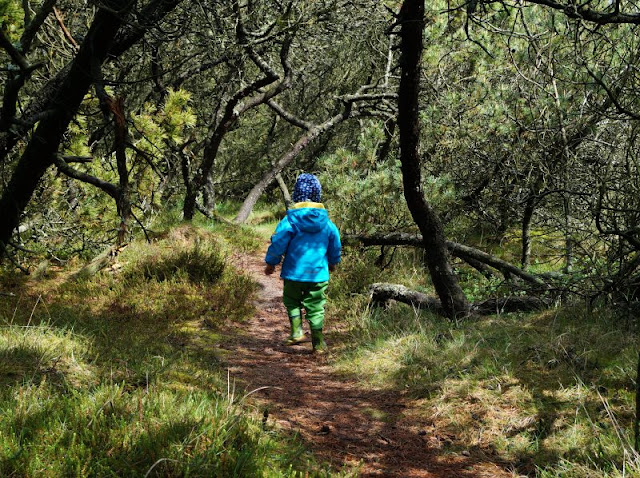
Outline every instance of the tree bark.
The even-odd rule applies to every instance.
[[[634,429],[634,450],[638,453],[640,453],[640,354],[639,352],[636,370],[635,393],[635,406]]]
[[[420,65],[423,45],[424,9],[424,0],[404,0],[399,15],[401,45],[400,63],[401,75],[398,99],[398,126],[400,134],[400,156],[405,198],[412,216],[422,234],[426,260],[435,289],[447,316],[451,318],[463,317],[469,314],[469,305],[465,296],[457,281],[450,263],[442,225],[437,215],[426,200],[422,189],[419,144],[420,125],[419,116]]]
[[[275,178],[282,193],[283,197],[283,201],[286,209],[288,209],[292,203],[292,199],[291,198],[290,193],[286,184],[280,173],[278,173]]]
[[[522,244],[521,265],[522,269],[526,271],[530,264],[532,244],[531,237],[531,227],[533,216],[535,211],[536,199],[533,195],[530,195],[526,201],[522,221]]]
[[[468,263],[473,267],[478,268],[472,263],[476,261],[498,270],[507,277],[514,276],[534,285],[544,288],[547,287],[546,283],[540,278],[524,271],[516,266],[478,249],[451,241],[446,241],[446,246],[450,254]],[[342,236],[343,245],[348,245],[352,242],[358,242],[366,246],[375,246],[379,245],[392,246],[400,246],[425,247],[425,242],[421,235],[402,233],[393,233],[389,234],[381,234],[372,236],[356,235],[346,235]]]
[[[289,151],[282,156],[279,160],[274,163],[272,168],[263,174],[262,178],[256,183],[247,196],[234,220],[235,224],[243,224],[248,218],[259,198],[265,190],[283,170],[293,162],[303,150],[309,146],[313,141],[323,134],[342,122],[351,117],[352,110],[349,106],[345,111],[335,116],[318,126],[314,127],[300,138],[298,140]]]
[[[216,200],[214,179],[211,173],[207,177],[206,183],[203,189],[203,207],[206,212],[210,215],[212,214],[215,208]]]
[[[48,116],[42,119],[26,147],[0,200],[0,209],[3,213],[0,217],[0,253],[9,241],[13,232],[19,223],[21,215],[31,198],[40,180],[54,161],[62,137],[93,81],[91,73],[94,62],[103,63],[115,36],[132,4],[127,0],[111,0],[103,3],[104,7],[99,9],[83,43],[66,76],[55,93],[50,103],[52,111]]]
[[[386,161],[390,153],[393,142],[396,125],[396,121],[392,120],[385,123],[384,128],[385,140],[377,151],[376,154],[378,163],[382,163]]]
[[[116,152],[116,161],[119,178],[119,182],[117,204],[117,211],[121,221],[117,238],[117,246],[123,245],[126,241],[129,229],[129,225],[132,215],[132,209],[130,197],[129,170],[127,166],[126,147],[127,128],[124,107],[124,102],[122,98],[111,99],[111,109],[114,119],[115,144]]]

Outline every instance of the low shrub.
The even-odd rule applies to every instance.
[[[167,232],[151,243],[137,242],[129,246],[125,251],[121,259],[124,264],[124,276],[129,281],[135,282],[141,278],[162,282],[172,280],[186,280],[196,284],[213,284],[220,280],[226,267],[226,257],[219,242],[214,235],[205,230],[188,225],[183,225]]]
[[[153,256],[139,266],[143,269],[144,276],[148,279],[163,281],[176,277],[185,277],[193,283],[214,283],[218,281],[224,271],[226,263],[216,243],[197,239],[191,247],[182,247],[176,243],[176,249],[167,254],[162,254],[158,256]]]

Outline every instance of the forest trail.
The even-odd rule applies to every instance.
[[[337,375],[331,364],[331,357],[317,357],[312,354],[310,341],[291,347],[281,345],[289,331],[287,316],[281,300],[282,286],[278,270],[271,277],[263,274],[264,264],[261,255],[237,255],[232,258],[233,265],[254,278],[261,285],[255,299],[256,313],[249,321],[239,325],[223,348],[229,352],[225,358],[232,380],[247,391],[263,388],[254,393],[268,411],[267,421],[298,434],[312,452],[322,461],[326,461],[338,468],[362,463],[360,477],[383,477],[449,478],[513,477],[514,475],[492,462],[486,455],[478,456],[468,452],[459,455],[443,454],[442,444],[452,438],[440,435],[425,419],[422,423],[409,416],[412,401],[397,391],[364,389],[357,381]],[[337,338],[335,322],[328,317],[325,336],[330,348]],[[309,338],[308,327],[305,323],[305,332]]]

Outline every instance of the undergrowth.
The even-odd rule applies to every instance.
[[[3,296],[0,301],[0,476],[199,476],[203,477],[288,476],[333,476],[333,472],[314,461],[295,439],[280,433],[274,423],[264,421],[258,406],[237,392],[222,367],[222,324],[243,320],[253,312],[252,299],[256,284],[229,264],[227,258],[235,249],[234,237],[249,248],[261,243],[246,231],[234,236],[231,226],[210,225],[208,229],[184,225],[156,233],[151,244],[136,241],[123,250],[116,265],[88,279],[75,279],[69,270],[51,269],[39,279],[28,279],[8,274],[1,276]]]
[[[607,477],[640,476],[640,458],[633,450],[634,388],[638,346],[637,325],[633,320],[622,320],[610,311],[575,307],[525,314],[507,314],[455,322],[400,304],[385,309],[371,308],[366,289],[372,282],[396,282],[433,294],[417,253],[401,251],[385,271],[374,264],[379,251],[360,251],[347,249],[345,259],[331,281],[330,317],[342,318],[349,330],[340,340],[337,367],[344,375],[360,380],[363,386],[384,389],[408,395],[413,405],[404,412],[433,439],[430,445],[456,454],[464,451],[502,463],[519,475],[547,477]],[[477,289],[477,297],[487,294],[487,289]]]
[[[280,434],[274,424],[263,422],[257,406],[237,393],[221,369],[221,324],[242,320],[250,314],[255,284],[228,264],[228,258],[239,250],[256,253],[264,247],[283,211],[275,207],[254,213],[251,226],[238,227],[218,220],[197,219],[198,227],[154,228],[152,245],[137,241],[123,251],[117,267],[86,280],[73,280],[68,270],[50,270],[38,280],[11,275],[2,276],[2,290],[15,294],[0,303],[0,476],[336,476],[336,472],[317,464],[296,441]],[[433,295],[420,251],[344,248],[342,264],[331,279],[327,309],[328,334],[337,370],[369,387],[383,389],[408,397],[403,414],[425,433],[430,448],[503,464],[517,475],[542,477],[640,477],[640,459],[631,446],[638,337],[636,318],[621,319],[607,309],[565,308],[535,313],[501,315],[454,322],[397,303],[386,309],[370,308],[367,289],[373,282],[396,282]],[[500,281],[484,282],[474,270],[462,269],[462,284],[470,300],[480,300],[500,290]],[[237,209],[223,204],[217,213],[230,220]],[[385,410],[370,409],[368,414],[385,416]]]

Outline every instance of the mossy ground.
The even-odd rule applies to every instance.
[[[366,292],[367,284],[374,282],[398,282],[429,293],[431,288],[422,268],[420,254],[411,251],[399,252],[389,268],[382,270],[374,264],[379,251],[347,251],[344,262],[332,279],[330,314],[344,318],[348,332],[343,338],[336,367],[346,376],[360,379],[362,386],[409,392],[414,398],[414,406],[406,413],[445,438],[450,451],[475,450],[513,468],[516,473],[532,476],[640,476],[640,460],[632,447],[638,338],[637,317],[622,317],[614,311],[577,306],[532,313],[505,314],[455,322],[400,304],[385,309],[371,308]],[[468,273],[464,288],[474,287],[472,274]],[[487,290],[475,287],[477,294],[487,294]]]
[[[237,395],[221,367],[221,324],[245,319],[252,311],[253,282],[227,264],[226,257],[238,250],[258,252],[266,244],[280,216],[271,209],[252,217],[252,225],[241,228],[202,220],[197,227],[157,228],[152,245],[136,241],[121,253],[118,266],[85,280],[72,279],[70,272],[81,264],[38,272],[38,279],[4,274],[1,281],[3,294],[0,304],[0,476],[260,476],[333,475],[290,438],[262,421],[251,402]],[[443,439],[444,452],[476,451],[527,476],[598,477],[640,476],[640,461],[632,446],[639,319],[611,311],[580,306],[526,314],[500,315],[455,323],[403,305],[374,310],[368,303],[367,286],[376,281],[397,282],[430,293],[431,287],[419,252],[400,249],[384,269],[374,264],[381,251],[348,248],[330,284],[328,314],[339,332],[332,345],[337,370],[366,387],[408,392],[414,401],[404,414]],[[482,286],[473,271],[463,273],[463,286],[473,300],[497,290],[492,285]]]
[[[303,476],[324,476],[330,473],[320,465],[292,438],[285,436],[258,414],[253,405],[236,392],[222,366],[223,354],[217,346],[223,339],[221,325],[243,320],[253,313],[254,282],[228,264],[226,257],[238,248],[250,250],[260,243],[252,233],[226,225],[206,228],[185,225],[155,233],[152,244],[136,241],[123,250],[114,266],[88,279],[74,278],[71,272],[81,264],[71,264],[65,269],[48,268],[35,279],[4,273],[1,283],[4,295],[0,301],[0,476]]]

